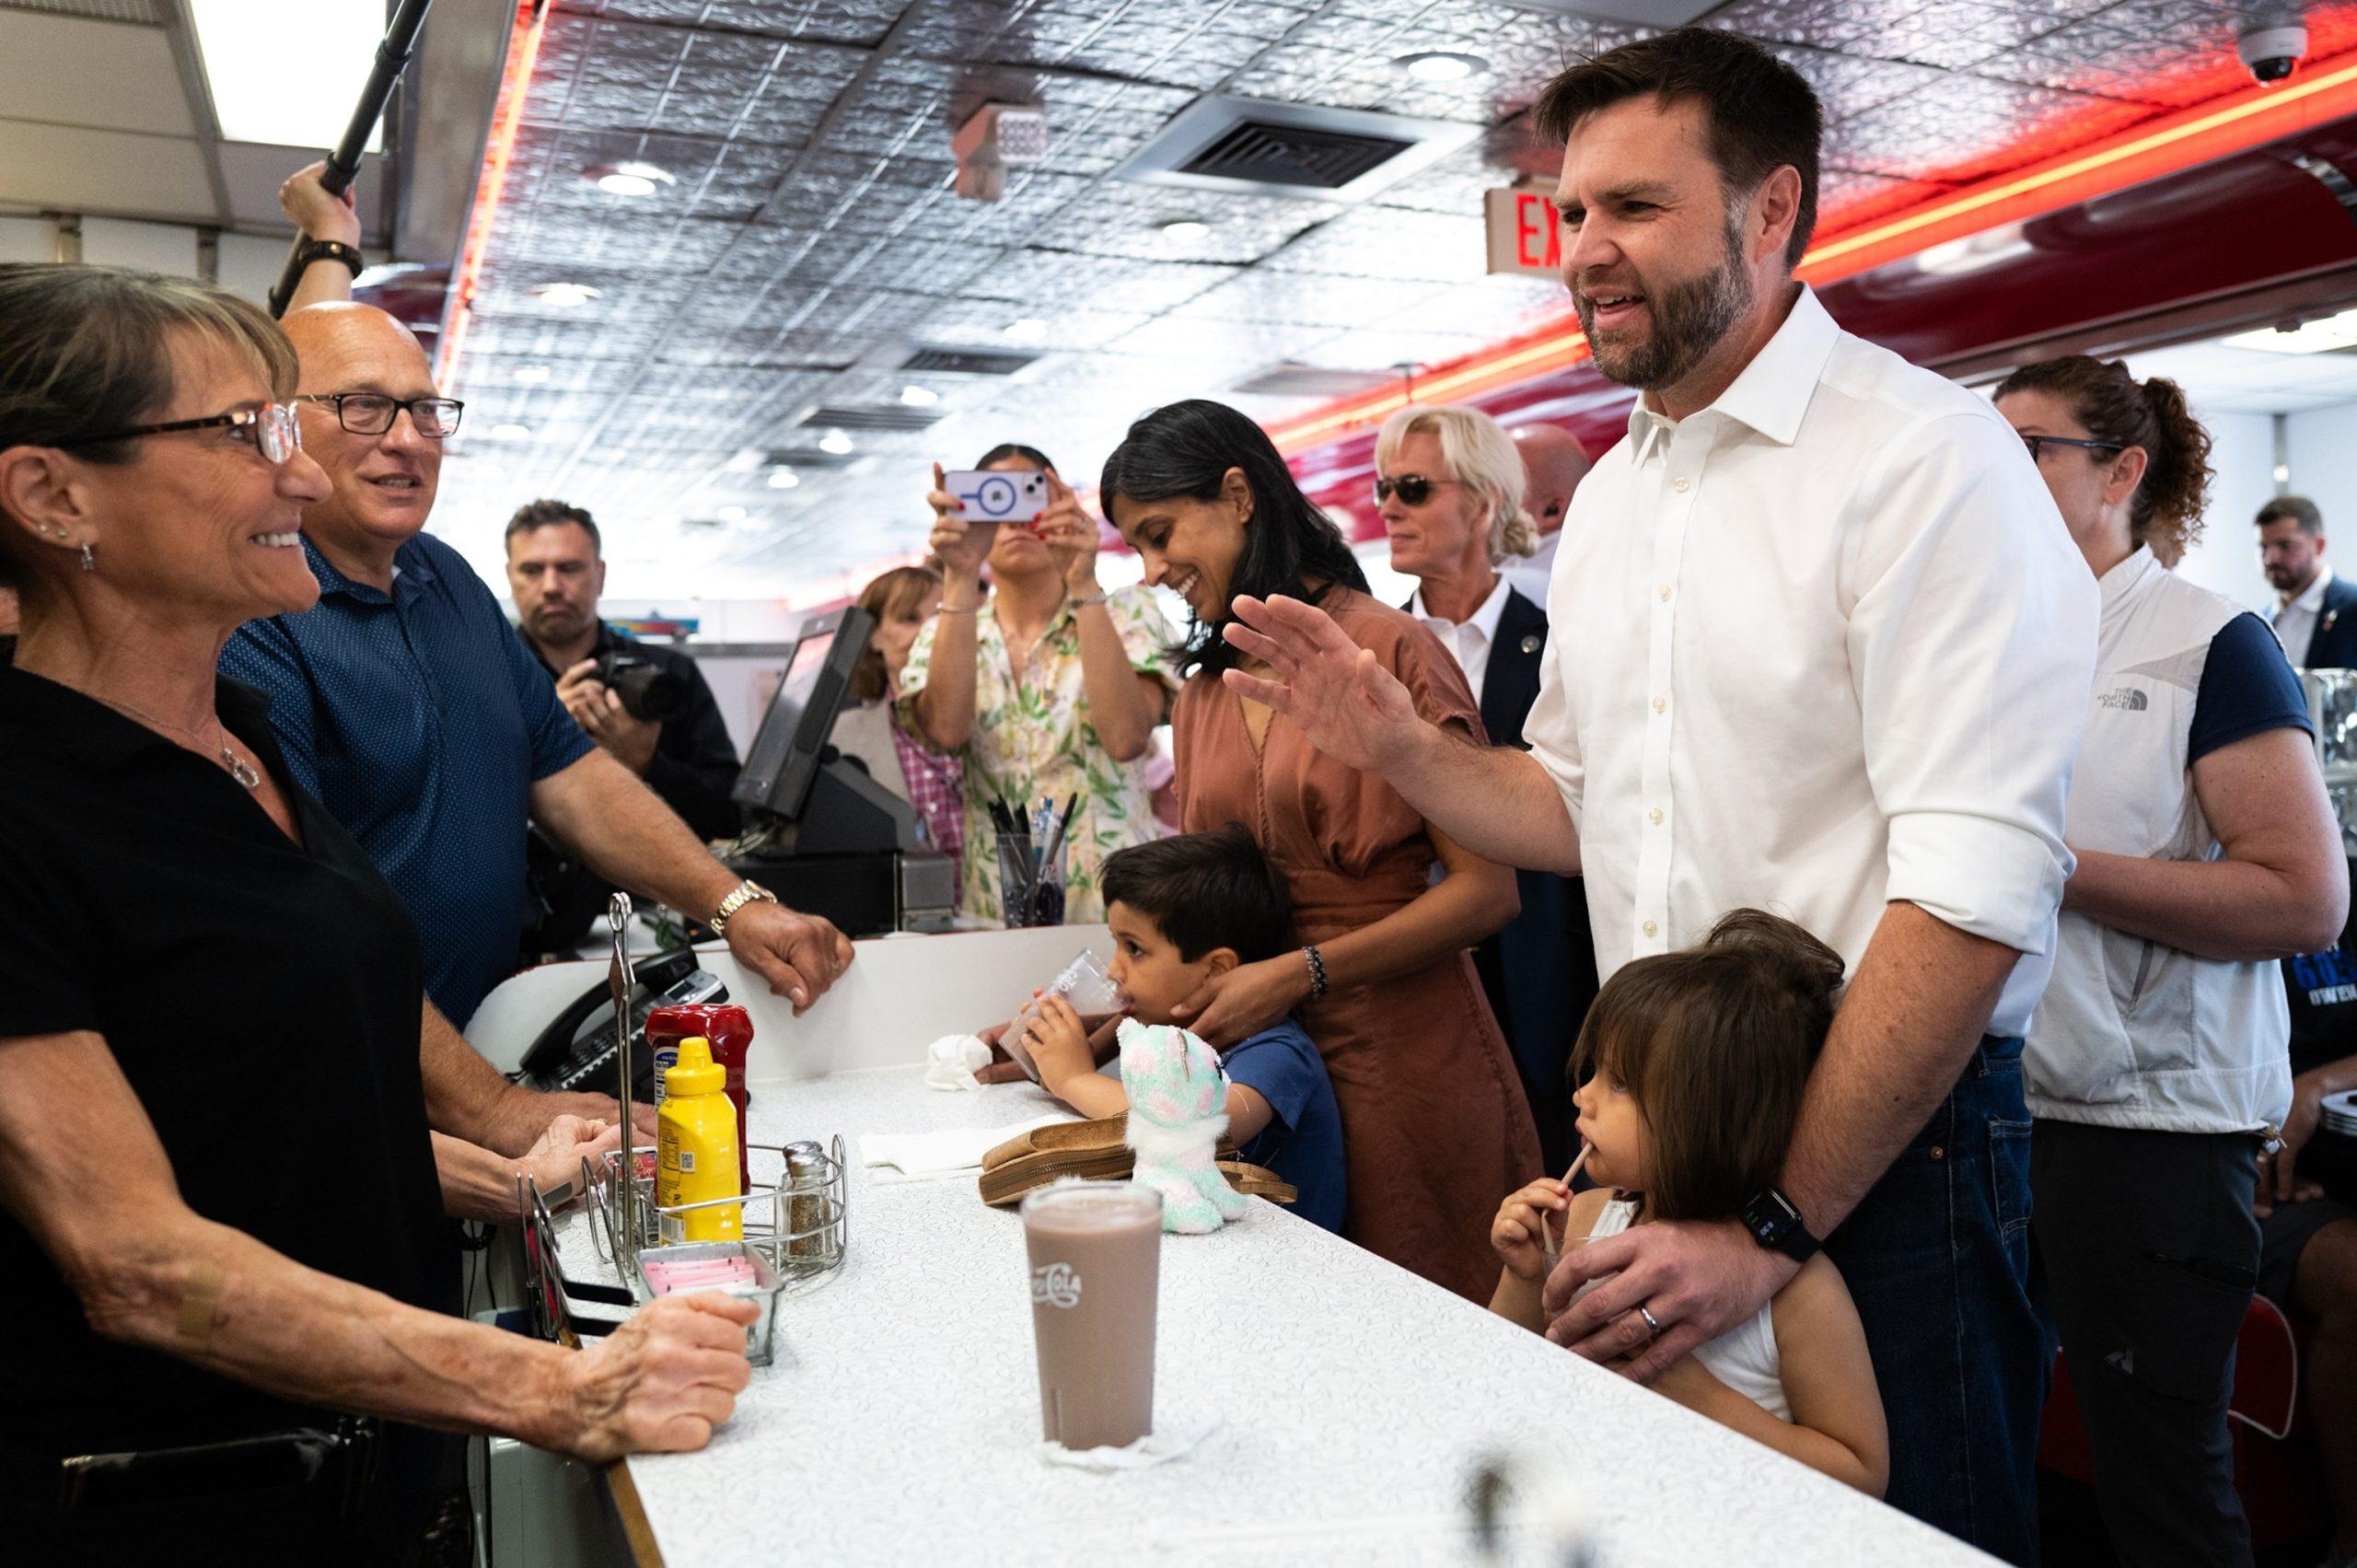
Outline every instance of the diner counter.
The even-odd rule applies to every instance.
[[[1106,1475],[1050,1465],[1041,1458],[1026,1258],[1019,1219],[981,1204],[971,1178],[916,1182],[857,1166],[859,1134],[1002,1125],[1037,1117],[1053,1104],[1029,1085],[956,1094],[927,1089],[913,1065],[754,1084],[750,1131],[757,1143],[842,1135],[852,1155],[846,1264],[821,1287],[779,1304],[777,1363],[757,1372],[733,1419],[702,1453],[629,1459],[616,1489],[627,1518],[631,1494],[668,1568],[770,1568],[782,1563],[1220,1563],[1479,1562],[1467,1523],[1467,1481],[1483,1457],[1506,1449],[1545,1457],[1591,1522],[1598,1568],[1740,1560],[1792,1565],[1986,1562],[1970,1549],[1583,1361],[1257,1199],[1245,1221],[1212,1236],[1164,1238],[1155,1392],[1158,1430],[1213,1428],[1187,1456],[1153,1469]],[[577,1211],[560,1221],[568,1275],[606,1279]],[[1510,1561],[1538,1562],[1529,1536]]]

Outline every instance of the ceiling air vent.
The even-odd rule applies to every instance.
[[[903,405],[822,405],[807,412],[795,424],[807,428],[893,432],[920,432],[927,429],[945,416],[941,412]]]
[[[1232,384],[1229,389],[1238,394],[1318,399],[1346,397],[1394,385],[1400,378],[1399,371],[1366,371],[1325,368],[1287,363],[1279,365]]]
[[[1466,145],[1480,134],[1480,126],[1316,106],[1215,96],[1202,100],[1177,117],[1120,170],[1123,179],[1196,189],[1359,202]]]
[[[1414,145],[1409,141],[1248,121],[1236,125],[1181,166],[1178,171],[1190,175],[1260,183],[1308,187],[1329,192],[1341,189]]]
[[[1002,377],[1013,375],[1034,364],[1039,356],[1027,354],[938,348],[922,348],[913,353],[898,366],[902,371],[958,375]]]
[[[763,454],[760,467],[777,467],[815,470],[841,469],[848,466],[856,459],[853,452],[834,453],[814,447],[772,448]]]

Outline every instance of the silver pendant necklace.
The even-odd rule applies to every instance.
[[[216,735],[213,744],[218,759],[234,781],[249,791],[257,791],[261,781],[259,773],[232,749],[216,717]],[[184,737],[201,750],[206,744],[204,738],[198,732],[159,718],[123,703],[86,691],[102,703],[141,722]]]

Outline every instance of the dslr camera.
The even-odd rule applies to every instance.
[[[599,657],[594,677],[619,696],[626,712],[641,721],[663,722],[677,714],[686,705],[687,683],[652,660],[615,649]]]

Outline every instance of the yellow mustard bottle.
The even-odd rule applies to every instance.
[[[665,1209],[741,1194],[735,1107],[726,1093],[726,1069],[713,1062],[708,1040],[691,1036],[679,1041],[677,1063],[664,1074],[665,1098],[658,1111],[657,1207]],[[742,1237],[741,1203],[733,1202],[659,1215],[659,1236],[664,1243],[737,1240]]]

